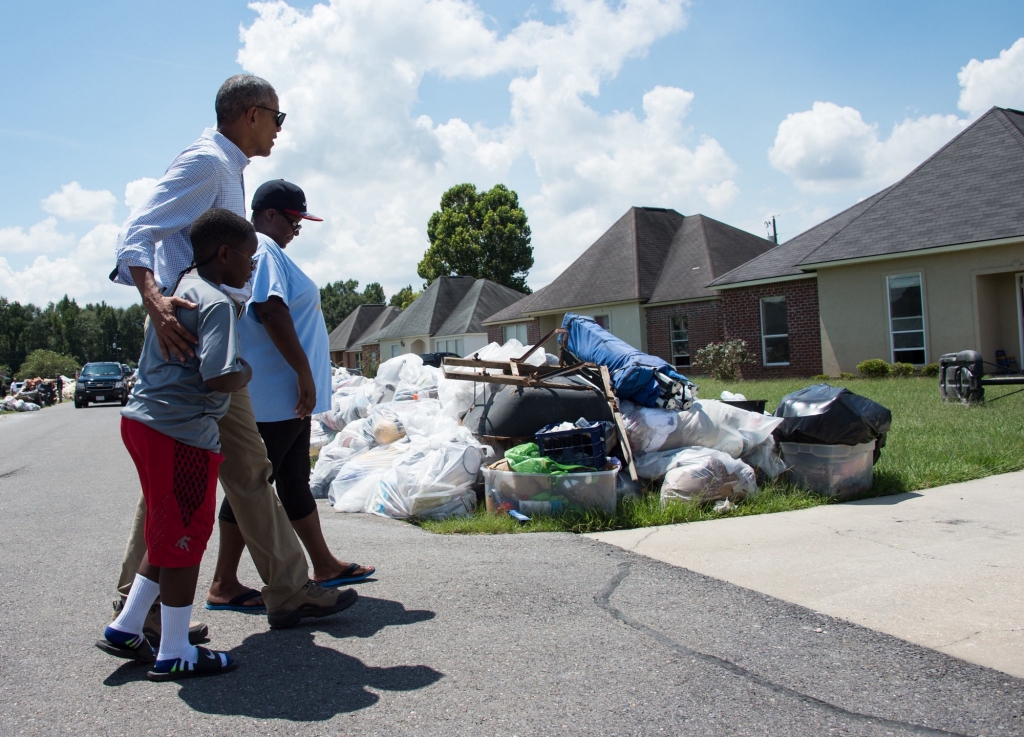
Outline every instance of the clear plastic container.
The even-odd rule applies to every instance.
[[[854,498],[871,489],[873,478],[873,456],[876,442],[872,441],[854,446],[781,442],[780,446],[783,459],[787,467],[786,476],[795,484],[820,494],[844,500]]]
[[[518,473],[484,468],[485,500],[487,511],[500,513],[512,508],[527,515],[557,515],[574,508],[583,509],[600,509],[614,515],[617,500],[616,481],[619,469],[560,475]]]

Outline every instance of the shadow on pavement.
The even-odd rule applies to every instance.
[[[408,691],[424,688],[438,682],[444,674],[426,665],[370,666],[333,648],[319,645],[314,641],[314,632],[321,632],[340,639],[336,644],[343,647],[343,637],[369,638],[387,626],[412,624],[433,619],[436,613],[428,610],[407,610],[399,602],[362,596],[357,605],[343,614],[320,621],[313,620],[288,630],[266,631],[249,636],[229,654],[240,663],[237,671],[221,676],[180,681],[179,697],[193,709],[201,713],[283,719],[302,722],[327,720],[338,714],[364,709],[376,703],[380,697],[368,689]],[[103,681],[109,687],[145,678],[145,668],[127,663]]]
[[[883,505],[895,505],[908,500],[922,496],[922,494],[914,492],[903,493],[857,500],[848,503],[856,506],[873,505],[878,506]]]

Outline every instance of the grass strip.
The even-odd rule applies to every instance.
[[[894,422],[881,458],[874,468],[874,486],[869,496],[883,496],[936,487],[1024,469],[1024,393],[998,401],[998,397],[1009,393],[1014,387],[987,389],[987,403],[973,406],[944,403],[939,399],[937,379],[911,378],[833,380],[832,385],[846,387],[891,409]],[[614,515],[595,511],[536,518],[521,524],[506,515],[490,515],[481,509],[471,517],[415,522],[424,529],[441,534],[500,534],[530,532],[563,532],[582,533],[699,521],[707,519],[787,511],[825,504],[830,501],[780,480],[764,484],[758,496],[740,502],[732,510],[716,514],[710,505],[677,502],[662,508],[656,486],[640,497],[623,499]],[[749,399],[765,399],[770,412],[784,395],[811,384],[805,379],[723,382],[700,378],[700,397],[716,398],[723,389],[744,394]]]

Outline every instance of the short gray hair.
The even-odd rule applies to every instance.
[[[258,76],[247,74],[239,74],[230,78],[223,83],[218,91],[215,101],[215,109],[218,126],[234,122],[250,108],[268,103],[276,96],[276,92],[270,83]]]

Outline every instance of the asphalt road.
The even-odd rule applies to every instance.
[[[111,594],[138,490],[134,469],[119,440],[117,407],[76,409],[69,404],[35,413],[0,418],[0,735],[207,735],[259,734],[402,735],[930,735],[1019,735],[1024,733],[1024,682],[782,601],[568,533],[464,538],[435,536],[400,522],[321,509],[327,538],[339,556],[378,566],[378,577],[360,586],[361,602],[334,618],[284,631],[269,631],[264,617],[197,610],[210,625],[213,646],[231,651],[242,665],[230,675],[175,684],[147,682],[143,668],[112,659],[92,646],[107,621]],[[203,564],[206,581],[212,568],[214,545]],[[254,585],[256,574],[246,558],[243,574]]]

